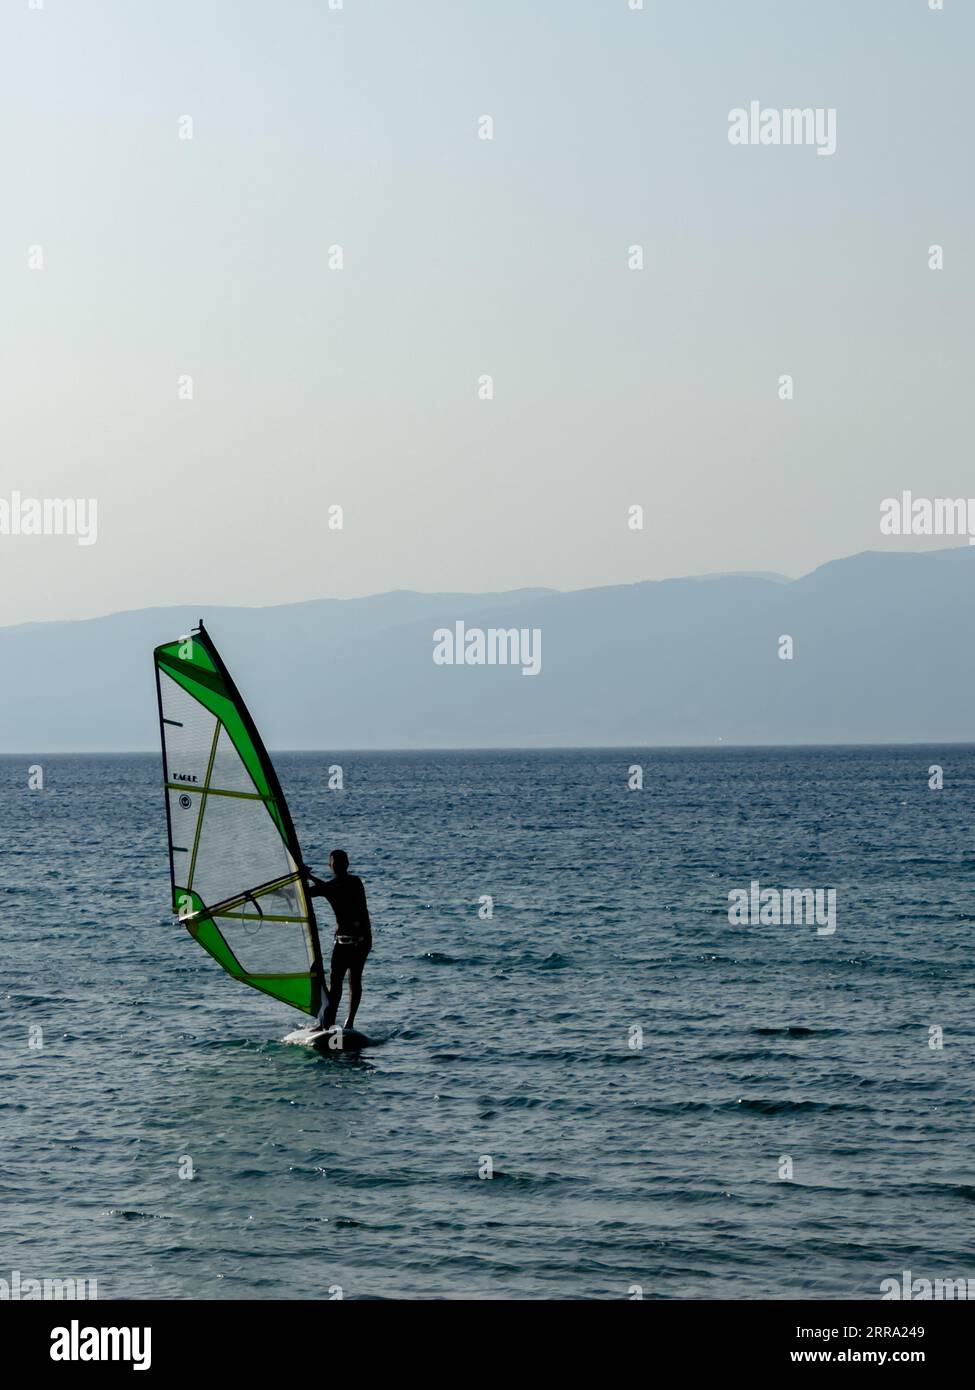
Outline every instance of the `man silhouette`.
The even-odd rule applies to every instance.
[[[329,866],[334,876],[327,882],[306,871],[309,895],[326,897],[337,919],[330,965],[329,1002],[322,1019],[322,1028],[329,1028],[334,1024],[341,996],[344,976],[349,974],[349,1007],[344,1025],[344,1029],[352,1029],[362,994],[362,973],[368,954],[372,947],[372,933],[364,886],[360,878],[348,872],[348,855],[343,849],[335,849],[329,855]]]

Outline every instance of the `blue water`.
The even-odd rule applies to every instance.
[[[624,1297],[638,1284],[646,1297],[877,1297],[883,1277],[975,1276],[973,918],[975,914],[975,749],[281,755],[277,761],[309,863],[323,871],[329,846],[344,845],[367,885],[377,934],[358,1025],[381,1044],[359,1056],[320,1056],[279,1041],[302,1017],[228,979],[171,919],[158,759],[149,756],[0,758],[0,918],[3,944],[0,1049],[0,1277],[95,1276],[101,1297],[441,1297]],[[837,931],[821,936],[813,926],[728,925],[728,890],[750,884],[836,888]],[[342,762],[347,790],[327,790],[327,766]],[[45,789],[27,790],[27,765],[44,764]],[[626,789],[630,763],[644,764],[644,790]],[[945,790],[928,790],[928,766],[944,765]],[[483,894],[494,896],[493,918],[477,915]],[[943,1049],[929,1047],[930,1028],[943,1028]]]

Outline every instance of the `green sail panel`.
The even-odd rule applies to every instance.
[[[303,859],[290,813],[271,760],[249,713],[212,640],[202,625],[191,635],[158,647],[154,653],[159,711],[174,910],[191,935],[230,975],[314,1017],[327,1002],[317,925],[302,875]]]

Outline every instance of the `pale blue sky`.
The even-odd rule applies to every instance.
[[[186,602],[261,604],[400,588],[493,590],[526,585],[573,587],[733,569],[803,572],[835,556],[880,545],[879,501],[893,492],[975,496],[970,440],[973,209],[971,140],[975,14],[967,0],[930,13],[926,0],[681,0],[631,13],[625,0],[349,1],[336,13],[319,0],[46,0],[42,12],[8,0],[0,14],[0,308],[0,495],[96,497],[99,542],[0,537],[0,624]],[[729,146],[727,112],[754,99],[768,106],[836,106],[838,152]],[[638,501],[648,512],[643,533],[626,530],[626,507]],[[946,270],[928,271],[927,246],[945,245]],[[494,375],[496,400],[475,399],[479,374]],[[646,246],[646,270],[626,270],[632,242]],[[177,377],[192,372],[196,399],[177,401]],[[777,400],[781,372],[795,375],[796,400]],[[329,504],[345,506],[344,532],[325,527]],[[342,244],[346,269],[328,271],[327,247]],[[477,118],[494,117],[494,142],[477,140]],[[27,269],[27,248],[44,246],[44,271]],[[182,114],[194,118],[193,142],[176,138]]]

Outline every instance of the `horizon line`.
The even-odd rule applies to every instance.
[[[290,748],[268,747],[268,752],[277,755],[342,754],[453,753],[498,753],[617,752],[628,749],[632,750],[669,752],[690,751],[787,751],[851,749],[975,748],[975,739],[946,738],[892,741],[759,743],[718,740],[694,743],[656,744],[635,741],[617,744],[487,745],[417,745],[362,747]],[[47,757],[161,757],[160,749],[67,749],[28,752],[24,750],[0,751],[0,758]]]

